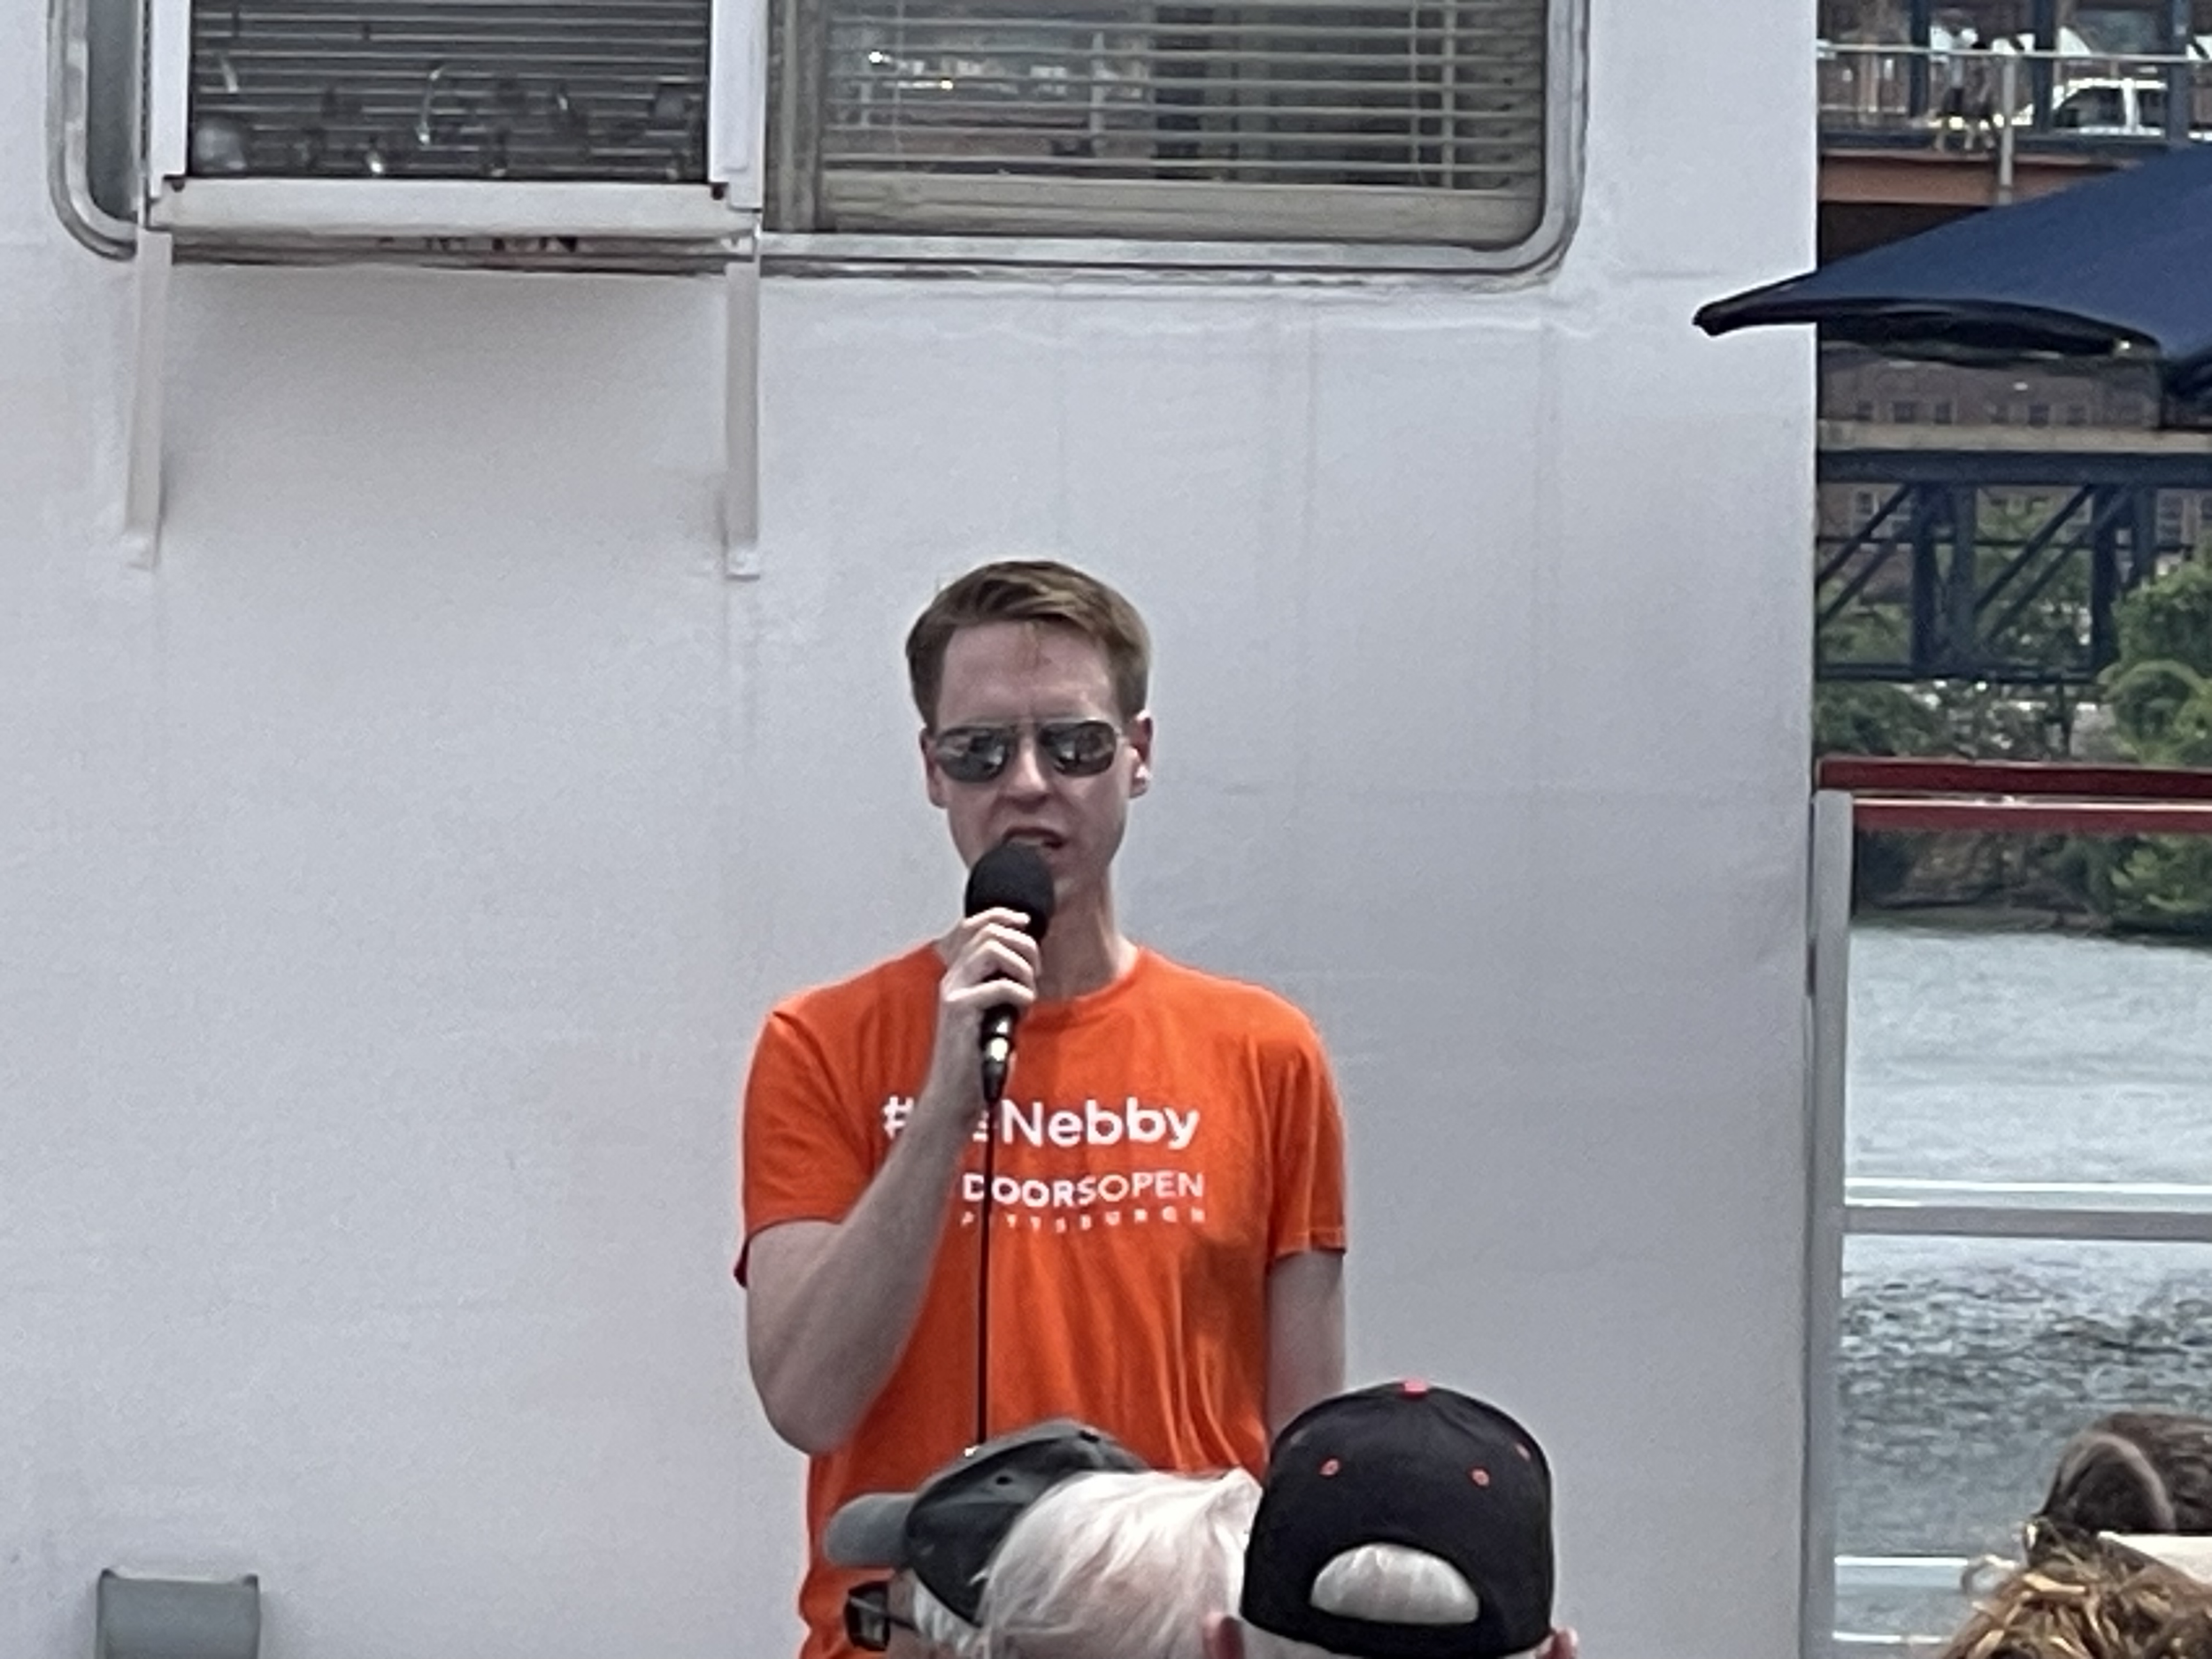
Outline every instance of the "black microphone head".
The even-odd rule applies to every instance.
[[[1031,844],[1009,841],[990,848],[977,860],[969,875],[964,895],[964,913],[972,916],[987,909],[1003,908],[1020,911],[1028,918],[1026,931],[1039,941],[1046,935],[1055,908],[1056,897],[1052,874],[1043,857]]]

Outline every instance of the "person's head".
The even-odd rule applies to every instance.
[[[1109,1472],[1073,1477],[1038,1501],[1017,1521],[992,1563],[982,1605],[982,1659],[1202,1659],[1205,1623],[1235,1603],[1247,1536],[1260,1494],[1251,1475],[1239,1470],[1215,1476]]]
[[[869,1494],[852,1500],[833,1514],[823,1538],[824,1557],[833,1565],[887,1571],[891,1576],[863,1583],[848,1595],[847,1632],[857,1647],[880,1638],[902,1659],[963,1659],[974,1652],[986,1571],[1016,1521],[1029,1506],[1063,1480],[1089,1471],[1143,1469],[1142,1461],[1101,1431],[1067,1419],[1055,1419],[995,1438],[970,1449],[933,1472],[911,1492]]]
[[[1008,561],[982,565],[945,587],[913,625],[905,642],[910,687],[922,722],[921,749],[929,798],[945,812],[956,850],[969,866],[987,849],[1012,837],[1033,841],[1052,868],[1061,900],[1105,891],[1109,869],[1124,835],[1128,802],[1149,787],[1152,724],[1147,707],[1150,649],[1145,625],[1127,599],[1094,577],[1053,561]]]
[[[2212,1418],[2164,1412],[2118,1412],[2102,1417],[2074,1435],[2064,1447],[2039,1516],[2079,1532],[2195,1532],[2212,1531]]]
[[[1408,1381],[1356,1391],[1320,1402],[1288,1424],[1276,1440],[1246,1557],[1244,1585],[1235,1616],[1212,1621],[1207,1633],[1210,1659],[1574,1659],[1572,1635],[1552,1626],[1553,1554],[1549,1466],[1533,1436],[1502,1410],[1453,1391]]]
[[[2037,1558],[1977,1596],[1975,1610],[1943,1651],[1942,1659],[2200,1659],[2212,1649],[2212,1586],[2116,1542],[2079,1533],[2042,1550]],[[2131,1543],[2153,1548],[2165,1540],[2131,1540]]]

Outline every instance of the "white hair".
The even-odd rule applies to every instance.
[[[1332,1559],[1316,1578],[1310,1599],[1317,1609],[1339,1617],[1406,1625],[1441,1625],[1470,1623],[1480,1614],[1479,1597],[1459,1570],[1432,1554],[1396,1544],[1373,1543],[1350,1549]],[[1345,1655],[1289,1639],[1244,1622],[1243,1626],[1245,1659],[1363,1659],[1363,1655]],[[1544,1647],[1541,1642],[1514,1659],[1528,1659]]]
[[[1459,1570],[1433,1554],[1401,1545],[1373,1542],[1343,1552],[1328,1562],[1316,1578],[1309,1599],[1317,1609],[1333,1615],[1377,1622],[1417,1625],[1464,1624],[1479,1616],[1481,1601]]]
[[[1087,1473],[1066,1480],[1033,1505],[1013,1525],[990,1564],[982,1608],[983,1644],[978,1659],[1202,1659],[1206,1617],[1234,1609],[1240,1591],[1244,1551],[1260,1490],[1249,1473],[1236,1470],[1217,1476],[1198,1477],[1155,1471]]]
[[[981,1645],[980,1631],[945,1606],[917,1577],[913,1579],[910,1616],[918,1636],[925,1642],[958,1659],[978,1659]]]

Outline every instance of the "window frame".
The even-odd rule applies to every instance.
[[[1855,833],[1863,828],[1992,828],[2024,833],[2056,827],[2090,835],[2177,832],[2212,836],[2212,786],[2204,773],[2173,769],[2066,763],[2013,764],[1829,756],[1816,765],[1809,834],[1807,1002],[1804,1474],[1801,1487],[1799,1659],[1832,1659],[1839,1646],[1835,1615],[1839,1579],[1894,1579],[1931,1585],[1960,1564],[1949,1557],[1842,1555],[1836,1548],[1841,1415],[1839,1390],[1844,1250],[1847,1237],[1874,1235],[2212,1245],[2212,1187],[2116,1183],[1913,1181],[1849,1177],[1847,1167],[1850,967]],[[1858,1650],[1909,1655],[1924,1650],[1923,1636],[1879,1636],[1855,1644]]]
[[[48,197],[65,230],[90,251],[122,261],[134,257],[142,230],[177,234],[181,250],[249,249],[278,263],[314,263],[342,241],[360,257],[475,264],[482,251],[412,245],[419,242],[523,239],[595,244],[566,269],[722,268],[732,257],[756,258],[761,177],[765,0],[705,0],[708,29],[703,177],[668,180],[595,176],[512,180],[421,176],[383,179],[265,173],[231,179],[195,174],[187,161],[193,13],[203,0],[47,0],[45,139]],[[127,204],[102,202],[102,182],[128,197]]]
[[[100,202],[93,176],[92,127],[103,116],[94,92],[94,54],[124,49],[130,61],[118,79],[131,93],[120,107],[104,111],[108,121],[119,124],[121,140],[127,144],[139,127],[140,115],[134,42],[114,39],[117,6],[91,0],[50,0],[47,21],[48,72],[45,120],[48,193],[52,208],[67,232],[84,247],[106,258],[128,259],[136,248],[136,220],[117,216]],[[133,7],[122,12],[122,21],[134,26],[137,14]],[[95,30],[96,10],[105,31]],[[137,172],[134,164],[130,183],[135,188]]]
[[[920,230],[809,231],[763,229],[762,253],[766,272],[812,275],[925,273],[986,276],[1074,270],[1236,280],[1347,281],[1390,278],[1451,277],[1537,280],[1556,267],[1571,242],[1580,215],[1586,117],[1588,0],[1543,0],[1547,14],[1541,210],[1529,234],[1509,246],[1479,248],[1417,240],[1363,242],[1133,235],[1072,236],[1010,232],[949,234]],[[796,54],[786,53],[764,95],[764,118],[771,134],[765,179],[769,201],[809,200],[811,182],[794,168],[792,136],[807,113],[803,102],[784,96]],[[767,5],[787,4],[819,19],[825,0],[764,0]]]

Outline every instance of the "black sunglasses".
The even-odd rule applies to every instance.
[[[930,735],[930,755],[948,779],[962,784],[982,784],[999,778],[1012,759],[1023,726],[1010,724],[956,726]],[[1121,728],[1105,719],[1071,719],[1039,722],[1033,727],[1039,753],[1063,777],[1086,777],[1102,773],[1111,764],[1122,739]]]
[[[846,1637],[856,1648],[872,1653],[887,1651],[895,1628],[915,1632],[917,1626],[907,1618],[891,1612],[888,1606],[889,1580],[879,1580],[856,1585],[847,1593],[843,1611]]]

